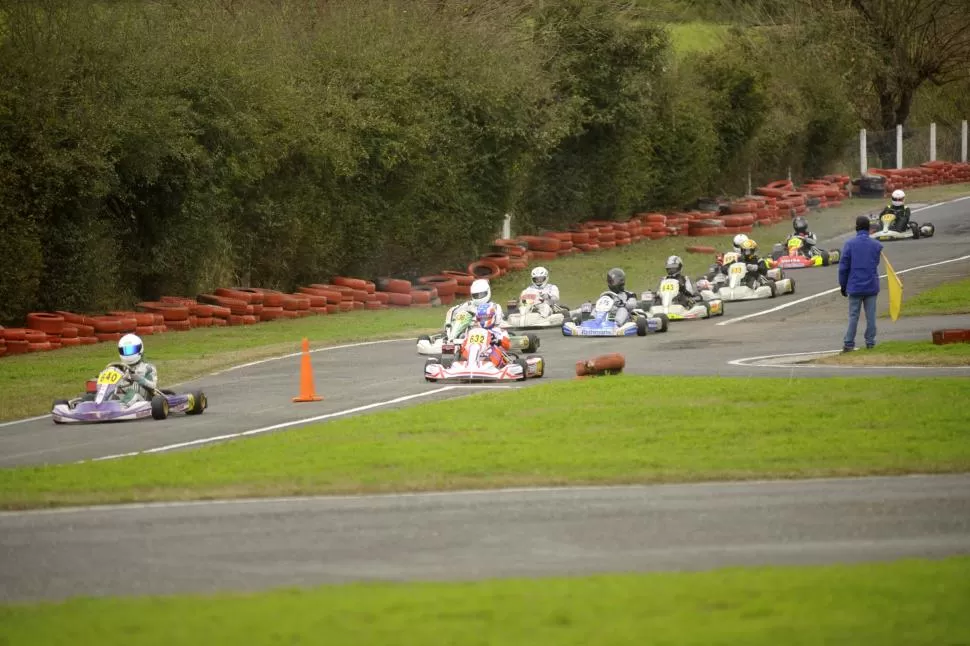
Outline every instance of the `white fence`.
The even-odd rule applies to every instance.
[[[860,175],[865,176],[870,167],[881,168],[916,166],[929,161],[957,161],[966,163],[968,159],[968,121],[962,120],[958,133],[956,128],[941,128],[938,133],[937,124],[933,123],[927,128],[914,128],[906,129],[901,125],[897,125],[895,131],[879,131],[871,133],[864,129],[860,130],[859,139],[859,163]]]

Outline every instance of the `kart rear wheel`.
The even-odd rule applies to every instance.
[[[777,295],[777,289],[776,282],[772,279],[767,279],[770,290],[770,298],[775,298]]]
[[[669,317],[665,314],[658,314],[656,318],[659,318],[661,322],[658,332],[667,332],[669,325]]]
[[[636,327],[638,336],[646,336],[648,332],[648,327],[647,318],[641,317],[636,320]]]
[[[430,345],[431,341],[431,340],[430,336],[426,335],[422,335],[417,338],[417,342],[419,343],[423,341],[427,341]]]
[[[201,391],[194,391],[190,393],[192,397],[192,406],[186,410],[186,415],[199,415],[203,413],[207,407],[207,396]]]
[[[528,369],[528,364],[526,360],[522,358],[518,358],[515,362],[522,370],[522,376],[517,381],[524,381],[527,379]]]
[[[169,402],[164,396],[156,395],[151,399],[151,413],[154,420],[163,420],[167,418],[169,411]]]

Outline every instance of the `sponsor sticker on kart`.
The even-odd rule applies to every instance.
[[[712,314],[721,312],[722,304],[720,301],[715,301],[710,303],[710,311]]]

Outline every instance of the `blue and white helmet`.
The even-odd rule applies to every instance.
[[[143,342],[141,338],[134,334],[126,334],[118,341],[118,349],[121,361],[128,365],[132,365],[136,364],[141,360],[143,351]]]

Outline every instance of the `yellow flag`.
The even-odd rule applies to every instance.
[[[901,307],[903,285],[889,262],[883,251],[882,256],[886,266],[889,297],[889,315],[894,322],[898,319]]]

